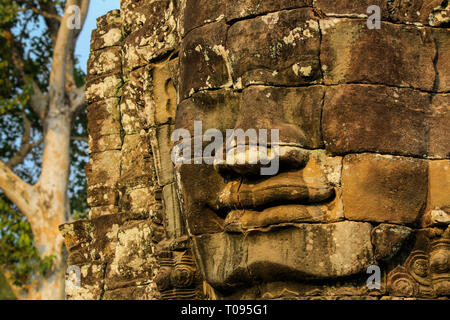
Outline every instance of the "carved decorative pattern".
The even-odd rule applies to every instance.
[[[395,296],[412,297],[418,294],[419,288],[417,282],[408,274],[407,270],[403,267],[397,267],[389,274],[388,279],[388,290],[390,294]]]

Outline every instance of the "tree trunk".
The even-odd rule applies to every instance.
[[[31,100],[37,107],[33,108],[44,122],[44,146],[42,160],[42,171],[38,182],[33,186],[29,185],[16,176],[10,168],[0,161],[0,187],[8,198],[12,201],[27,218],[31,226],[34,238],[34,242],[41,258],[54,256],[52,268],[46,275],[32,275],[32,283],[22,288],[11,285],[13,291],[19,299],[46,300],[64,299],[65,263],[63,256],[63,239],[59,231],[58,227],[66,222],[66,217],[70,217],[70,208],[67,194],[70,165],[70,139],[72,119],[84,104],[84,88],[73,88],[73,79],[71,72],[67,72],[68,67],[72,68],[73,63],[72,58],[76,40],[81,30],[70,30],[67,22],[70,17],[66,14],[62,19],[55,42],[49,85],[48,99],[35,87],[35,94]],[[67,0],[66,5],[66,13],[68,6],[77,5],[81,7],[81,20],[83,26],[89,5],[89,0]],[[4,274],[9,278],[7,269]],[[41,110],[44,105],[46,110]]]

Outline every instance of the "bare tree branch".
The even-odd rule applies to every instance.
[[[74,77],[74,55],[73,55],[76,44],[77,41],[85,22],[88,12],[90,0],[82,0],[80,10],[80,29],[75,29],[74,34],[72,40],[69,44],[69,53],[66,58],[66,88],[67,92],[71,91],[72,89],[76,88]],[[77,1],[80,3],[80,0]]]
[[[25,182],[21,179],[6,165],[0,160],[0,188],[4,193],[19,209],[32,223],[33,219],[33,214],[36,208],[35,203],[38,197],[37,198],[36,190],[30,185]]]
[[[88,141],[89,141],[87,137],[71,137],[71,140],[75,141],[79,141],[88,143]]]
[[[53,19],[59,21],[63,20],[62,19],[62,17],[55,13],[57,11],[50,12],[42,10],[37,9],[39,8],[33,7],[28,7],[18,11],[24,11],[28,9],[33,11],[33,12],[42,16],[45,18],[49,19]]]

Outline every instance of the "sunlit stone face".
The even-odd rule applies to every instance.
[[[366,19],[324,18],[311,8],[311,1],[263,1],[264,5],[252,9],[253,1],[238,1],[232,6],[226,1],[214,1],[209,12],[188,0],[184,14],[192,20],[184,23],[184,40],[180,51],[181,67],[176,129],[188,129],[194,138],[194,121],[202,121],[203,131],[216,128],[226,136],[226,129],[279,130],[279,171],[273,176],[258,175],[259,165],[207,164],[180,164],[175,167],[182,209],[192,241],[197,264],[207,282],[223,296],[268,298],[312,294],[313,285],[306,289],[300,285],[311,281],[319,287],[344,279],[357,279],[351,295],[364,295],[367,267],[408,253],[399,254],[404,243],[410,241],[413,230],[433,226],[443,232],[448,224],[450,181],[449,104],[448,61],[441,60],[449,40],[449,30],[382,22],[380,30],[367,30]],[[433,250],[432,269],[448,276],[448,244]],[[346,1],[338,1],[343,14],[364,14],[366,7],[345,6]],[[448,292],[448,280],[443,276],[435,281],[438,293]],[[318,1],[326,13],[330,6]],[[384,275],[391,271],[391,266],[382,271]],[[431,277],[426,264],[426,278]]]

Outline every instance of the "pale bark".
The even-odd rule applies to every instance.
[[[51,255],[55,256],[52,271],[45,277],[35,276],[33,282],[25,288],[19,288],[11,285],[18,298],[31,299],[64,299],[64,281],[65,263],[62,258],[63,246],[63,239],[59,232],[58,227],[65,222],[70,213],[70,209],[67,194],[70,160],[70,151],[71,127],[73,118],[84,104],[84,88],[76,88],[73,79],[73,53],[79,30],[70,30],[67,25],[69,16],[65,15],[60,22],[57,34],[54,40],[54,53],[52,59],[52,67],[49,82],[49,94],[43,94],[35,84],[31,102],[33,109],[43,122],[44,132],[44,143],[41,175],[36,185],[32,186],[24,182],[11,171],[9,167],[0,161],[0,187],[4,193],[19,209],[27,218],[30,223],[36,247],[42,258]],[[73,4],[81,7],[83,26],[89,5],[89,0],[67,0],[66,9]],[[28,143],[26,135],[23,139]]]

